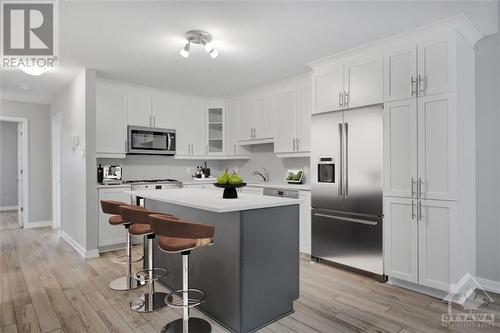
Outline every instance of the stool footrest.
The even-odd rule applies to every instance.
[[[186,307],[183,302],[183,294],[187,291],[183,290],[177,290],[170,293],[166,296],[165,301],[168,305],[174,308],[183,308],[185,307],[189,308],[197,306],[205,302],[207,297],[205,293],[198,289],[191,289],[191,288],[187,290],[188,296],[188,303]]]
[[[161,268],[154,268],[152,269],[144,269],[137,272],[133,276],[137,281],[142,282],[156,281],[165,277],[170,273],[165,269]],[[150,273],[152,273],[152,275],[150,278]]]
[[[119,264],[128,264],[129,262],[129,256],[125,254],[126,255],[120,255],[113,259],[113,262]],[[140,255],[132,255],[130,259],[131,264],[132,263],[136,263],[142,260],[143,260],[144,256]]]

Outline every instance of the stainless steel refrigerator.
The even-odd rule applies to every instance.
[[[312,115],[311,160],[312,207],[312,255],[314,259],[340,265],[344,268],[350,269],[384,279],[382,249],[382,202],[383,166],[383,128],[382,105]]]

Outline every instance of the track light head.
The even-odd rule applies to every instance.
[[[190,49],[190,43],[188,40],[188,42],[180,51],[180,55],[185,58],[189,57]]]

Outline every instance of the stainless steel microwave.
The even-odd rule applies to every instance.
[[[176,129],[168,129],[133,126],[128,126],[128,146],[127,153],[130,154],[163,155],[175,155],[176,145]]]

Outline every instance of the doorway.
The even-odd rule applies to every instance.
[[[0,230],[5,230],[19,228],[28,223],[29,215],[29,194],[28,190],[29,186],[28,171],[28,119],[15,117],[0,117]]]

